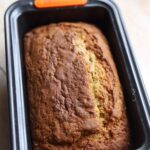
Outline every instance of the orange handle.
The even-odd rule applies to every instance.
[[[85,5],[87,2],[87,0],[35,0],[35,6],[38,8],[44,8],[55,7],[59,7],[70,6]]]

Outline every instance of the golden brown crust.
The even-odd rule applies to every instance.
[[[128,126],[124,103],[124,99],[117,73],[108,45],[104,36],[95,26],[83,23],[60,23],[58,24],[53,24],[37,28],[26,34],[24,43],[25,55],[25,60],[27,76],[27,83],[30,115],[32,136],[34,147],[35,150],[112,150],[126,150],[128,146],[129,136]]]

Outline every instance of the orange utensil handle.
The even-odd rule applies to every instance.
[[[57,7],[61,7],[70,6],[85,5],[87,2],[87,0],[35,0],[35,6],[38,8],[42,8]]]

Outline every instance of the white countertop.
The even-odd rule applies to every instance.
[[[150,0],[114,0],[118,5],[121,11],[126,27],[136,59],[139,66],[142,77],[144,81],[147,92],[150,98],[150,45]],[[8,117],[7,100],[6,83],[5,70],[5,54],[4,37],[3,16],[6,9],[9,5],[15,1],[16,0],[0,0],[0,52],[0,102],[0,149],[5,150],[9,150],[9,143],[8,136],[9,138],[8,125]]]

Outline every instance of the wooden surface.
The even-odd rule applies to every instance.
[[[117,4],[119,7],[122,13],[123,18],[125,22],[126,27],[133,50],[143,78],[149,97],[150,97],[150,45],[150,0],[114,0]],[[14,2],[14,0],[0,0],[0,52],[0,149],[5,150],[9,150],[9,145],[8,122],[8,118],[7,97],[6,86],[5,65],[5,56],[4,37],[3,16],[6,9],[10,4]]]

